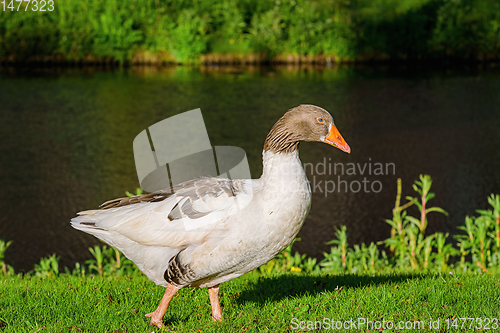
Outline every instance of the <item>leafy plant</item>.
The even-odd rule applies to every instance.
[[[500,255],[499,256],[500,249],[498,245],[500,241],[500,195],[492,195],[488,198],[488,202],[493,210],[476,210],[481,215],[477,217],[466,216],[465,221],[465,226],[459,226],[458,229],[465,231],[465,234],[454,236],[458,241],[461,249],[462,257],[461,262],[465,262],[465,256],[469,253],[472,257],[472,266],[483,271],[488,271],[488,267],[493,267],[498,266]]]
[[[85,266],[80,265],[79,261],[75,263],[75,267],[72,271],[67,267],[65,267],[65,273],[68,275],[78,276],[85,277],[86,269],[85,271]]]
[[[494,246],[494,250],[497,254],[500,250],[500,195],[494,195],[492,193],[488,199],[488,203],[492,206],[492,210],[477,210],[478,213],[485,218],[488,219],[488,223],[490,227],[490,232],[489,234],[492,239],[493,237]]]
[[[398,178],[397,183],[397,194],[396,199],[395,206],[392,211],[393,215],[392,221],[388,219],[384,220],[391,226],[391,237],[380,243],[384,243],[389,246],[389,248],[392,254],[398,253],[399,257],[400,266],[404,266],[407,257],[406,250],[407,247],[406,242],[407,233],[406,235],[406,229],[408,225],[408,221],[406,218],[407,213],[406,208],[410,207],[414,203],[411,201],[407,202],[405,205],[401,206],[400,203],[402,190],[402,186],[401,179]]]
[[[432,178],[428,175],[419,175],[420,181],[416,181],[412,188],[421,195],[421,199],[420,201],[415,198],[407,196],[406,199],[416,205],[419,209],[421,213],[420,220],[418,220],[414,217],[410,216],[406,216],[406,219],[415,224],[420,230],[420,234],[424,235],[428,224],[427,218],[427,214],[431,212],[439,212],[445,215],[449,214],[441,208],[437,207],[433,207],[429,208],[425,206],[427,206],[428,201],[435,197],[435,193],[429,192],[432,184]]]
[[[451,243],[446,244],[446,240],[449,235],[448,233],[444,234],[440,232],[434,234],[435,238],[434,245],[438,252],[433,254],[433,259],[435,263],[436,267],[437,267],[442,271],[446,271],[448,268],[448,264],[450,257],[452,257],[461,254],[461,251],[455,249]]]
[[[415,270],[421,269],[426,270],[431,269],[434,264],[433,260],[438,260],[442,268],[446,267],[449,257],[456,254],[456,252],[451,251],[451,245],[446,247],[443,242],[447,237],[439,233],[425,237],[426,230],[428,223],[427,214],[431,212],[438,212],[447,215],[447,212],[438,207],[428,207],[428,202],[436,195],[430,191],[432,183],[431,177],[427,175],[419,175],[419,181],[415,181],[413,188],[420,196],[420,200],[414,197],[408,196],[405,198],[409,201],[404,205],[400,207],[400,200],[402,191],[401,180],[398,178],[397,194],[395,206],[392,220],[387,219],[386,221],[391,227],[391,237],[382,242],[388,246],[393,256],[395,265],[402,270],[410,269]],[[408,215],[406,209],[412,205],[417,206],[420,212],[420,218],[418,218]],[[441,253],[437,257],[432,255],[433,248],[437,243],[440,247]]]
[[[89,249],[94,258],[86,261],[88,268],[88,272],[101,275],[126,276],[124,275],[133,276],[139,274],[139,271],[133,262],[123,256],[116,248],[96,245],[94,247]],[[85,274],[85,270],[79,269],[75,268],[74,274]]]
[[[100,275],[102,276],[104,271],[103,268],[104,257],[104,253],[106,249],[106,245],[105,247],[104,245],[102,249],[100,246],[95,245],[94,248],[89,248],[89,250],[93,256],[95,258],[93,259],[87,260],[86,263],[87,263],[89,268],[89,272],[94,271]]]
[[[375,243],[370,243],[369,247],[364,244],[359,245],[354,245],[352,249],[348,247],[347,240],[346,227],[341,225],[341,228],[336,230],[336,239],[326,243],[338,245],[331,247],[330,253],[324,253],[325,258],[320,263],[323,272],[334,274],[337,274],[342,272],[355,273],[367,272],[368,273],[377,273],[390,268],[388,259],[385,251],[380,251]]]
[[[336,239],[330,241],[325,244],[330,245],[332,244],[337,245],[331,247],[330,253],[324,253],[325,258],[320,262],[321,267],[328,272],[334,273],[338,273],[345,270],[347,266],[347,262],[348,246],[347,239],[346,226],[341,225],[340,229],[336,229]]]
[[[307,272],[318,272],[319,268],[316,264],[316,260],[309,258],[305,262],[306,256],[305,254],[301,255],[297,252],[295,252],[295,255],[292,255],[292,247],[295,242],[300,240],[300,238],[296,238],[289,246],[268,263],[261,266],[258,269],[261,274],[274,274],[286,272],[301,272],[304,270]]]
[[[269,59],[271,59],[281,52],[280,42],[283,37],[283,29],[284,27],[282,21],[283,19],[282,14],[279,10],[279,7],[275,7],[259,16],[253,16],[249,33],[250,45],[256,53],[263,54]]]
[[[42,278],[54,278],[58,276],[59,274],[59,261],[60,257],[55,254],[52,254],[52,255],[46,258],[41,258],[40,263],[35,265],[35,275]]]
[[[134,194],[135,193],[131,193],[127,191],[124,193],[129,197],[130,197],[143,194],[143,192],[142,188],[136,188],[136,193]]]
[[[128,16],[128,10],[122,10],[123,7],[119,6],[119,1],[113,0],[107,2],[103,9],[103,13],[93,20],[94,30],[95,34],[93,40],[93,52],[96,56],[103,57],[111,57],[122,63],[131,58],[134,52],[138,49],[138,45],[143,39],[143,32],[134,28],[134,20]]]
[[[207,41],[205,37],[208,27],[208,18],[207,14],[197,13],[192,9],[186,9],[181,12],[176,25],[172,25],[170,28],[170,49],[179,62],[194,62],[198,61],[201,54],[205,51]]]
[[[431,43],[435,48],[435,52],[442,54],[454,53],[456,57],[467,58],[472,58],[497,51],[498,44],[500,36],[498,29],[500,22],[500,5],[497,1],[479,0],[445,0],[437,11],[436,20],[436,26],[433,32],[433,37]]]
[[[6,264],[5,261],[5,253],[8,247],[11,245],[12,241],[6,242],[2,239],[0,239],[0,265],[1,269],[0,273],[5,276],[9,276],[14,274],[14,270],[11,266]]]

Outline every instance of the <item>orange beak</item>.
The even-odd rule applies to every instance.
[[[333,125],[332,124],[330,131],[328,135],[325,139],[324,142],[336,147],[345,152],[350,153],[351,151],[350,147],[349,146],[345,141],[339,132],[337,128]]]

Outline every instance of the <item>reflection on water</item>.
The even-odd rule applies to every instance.
[[[43,70],[27,74],[5,69],[0,72],[0,157],[0,238],[15,241],[7,252],[7,261],[17,269],[30,270],[40,257],[56,252],[62,259],[62,266],[90,258],[87,248],[98,240],[70,228],[69,220],[80,210],[95,208],[101,203],[135,189],[139,185],[134,164],[132,141],[137,134],[154,123],[184,111],[201,108],[212,146],[236,146],[246,150],[252,176],[257,178],[262,171],[261,152],[264,140],[273,123],[289,108],[305,103],[320,105],[331,112],[340,131],[353,150],[349,155],[323,143],[302,143],[300,150],[314,192],[311,212],[300,234],[302,241],[295,246],[298,251],[319,257],[328,248],[324,243],[334,237],[334,226],[347,225],[350,244],[382,240],[389,235],[389,228],[383,220],[390,217],[395,198],[397,177],[403,178],[403,195],[415,195],[410,184],[423,172],[434,178],[433,192],[437,195],[432,203],[450,212],[450,217],[429,216],[429,232],[440,230],[454,233],[466,214],[474,214],[475,209],[485,208],[488,193],[500,193],[500,93],[500,73],[494,69],[475,69],[463,71],[356,68],[248,68],[210,67],[195,69],[180,67],[159,69],[139,67],[134,69],[113,71]]]

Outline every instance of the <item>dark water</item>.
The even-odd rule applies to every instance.
[[[316,104],[331,112],[340,131],[352,148],[350,155],[323,143],[302,143],[300,149],[301,160],[305,163],[314,192],[311,212],[300,234],[302,241],[295,244],[295,250],[319,257],[328,247],[323,243],[334,238],[335,226],[346,225],[350,244],[382,240],[388,236],[390,228],[383,219],[390,218],[396,192],[396,179],[403,178],[403,195],[415,195],[410,185],[423,172],[434,178],[433,189],[437,197],[430,202],[447,210],[450,216],[429,215],[429,233],[439,230],[454,233],[466,215],[487,207],[486,197],[491,193],[500,193],[500,71],[494,68],[427,69],[417,68],[327,68],[319,69],[271,68],[236,69],[232,68],[192,69],[178,67],[159,71],[143,68],[113,71],[41,70],[29,73],[3,69],[0,77],[0,238],[14,241],[6,254],[6,261],[19,270],[30,270],[41,257],[57,252],[64,266],[89,259],[88,247],[97,242],[93,237],[72,229],[68,221],[80,210],[95,208],[104,201],[120,196],[138,186],[131,142],[140,131],[159,121],[184,111],[201,107],[212,145],[236,145],[246,151],[253,177],[261,176],[261,146],[270,127],[289,108],[305,103]],[[330,190],[335,183],[335,192],[324,195],[326,180]]]

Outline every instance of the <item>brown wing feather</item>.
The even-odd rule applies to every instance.
[[[101,205],[101,209],[106,209],[115,208],[137,203],[144,202],[158,202],[164,200],[172,195],[173,193],[161,190],[156,192],[145,194],[138,195],[130,197],[119,198],[111,200],[105,202]]]
[[[198,200],[202,200],[207,197],[218,197],[223,194],[230,196],[236,196],[238,192],[242,190],[243,180],[217,179],[211,178],[201,178],[184,182],[173,187],[173,191],[161,190],[156,192],[129,197],[113,199],[104,203],[100,206],[103,210],[120,207],[143,202],[159,202],[164,200],[176,193],[183,197],[189,198],[183,202],[182,205],[176,204],[168,215],[168,219],[171,221],[179,219],[184,215],[192,219],[202,218],[211,212],[202,212],[198,211],[193,207],[193,203]]]

